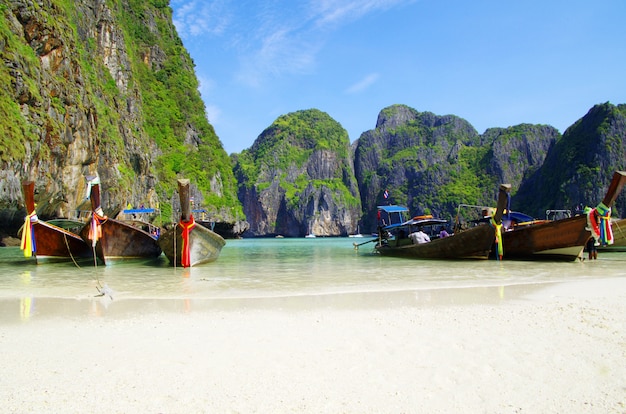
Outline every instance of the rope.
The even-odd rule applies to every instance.
[[[69,246],[69,243],[67,239],[67,235],[64,231],[63,235],[66,247],[70,257],[76,267],[81,268],[78,264],[74,258],[74,257]]]
[[[97,266],[98,268],[97,261],[96,246],[96,242],[92,242],[92,251],[94,263],[94,274],[97,284],[96,289],[98,290],[99,294],[94,297],[99,297],[106,296],[104,295],[108,294],[112,301],[113,299],[112,294],[105,289],[102,285],[99,279],[99,277],[97,273]]]

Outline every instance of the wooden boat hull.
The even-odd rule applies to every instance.
[[[215,232],[197,223],[194,219],[191,213],[190,198],[190,180],[182,178],[178,180],[178,189],[181,211],[180,221],[176,224],[174,228],[161,237],[160,244],[171,265],[176,266],[191,267],[206,263],[211,262],[217,259],[225,242],[224,238]],[[188,246],[184,244],[183,237],[183,233],[187,233],[187,238]],[[188,259],[183,261],[183,256]]]
[[[108,218],[101,224],[102,234],[96,244],[95,249],[96,255],[102,262],[106,264],[116,260],[127,259],[143,259],[156,258],[160,256],[162,252],[156,237],[145,231],[129,224],[113,219]],[[89,238],[90,226],[92,225],[89,223],[81,230],[81,236],[86,243],[91,246],[92,242]]]
[[[92,215],[89,221],[82,229],[80,235],[87,244],[95,248],[96,256],[105,264],[122,259],[146,259],[157,258],[162,252],[156,236],[132,224],[106,217],[101,209],[99,180],[96,176],[94,180],[89,180],[92,209]],[[90,233],[95,232],[92,228],[97,220],[99,224],[99,233],[95,239],[95,246]]]
[[[583,249],[587,241],[591,236],[591,232],[587,228],[587,215],[580,215],[574,217],[520,227],[510,231],[503,232],[502,236],[505,259],[572,261],[582,256]]]
[[[587,214],[582,214],[574,217],[525,226],[516,227],[512,230],[503,233],[504,258],[527,260],[560,260],[571,261],[581,257],[585,244],[592,235],[591,231],[588,227],[588,221]],[[615,171],[606,194],[600,205],[603,209],[608,211],[626,183],[626,171]]]
[[[74,259],[83,259],[93,257],[91,247],[78,235],[43,221],[39,221],[32,224],[36,249],[35,255],[38,263],[44,261],[62,261]]]
[[[386,244],[377,244],[375,248],[381,255],[399,257],[423,259],[488,259],[495,236],[495,228],[489,224],[485,224],[460,232],[456,233],[448,237],[435,239],[427,243],[417,244],[413,244],[410,239],[401,239],[391,240]]]
[[[25,204],[29,216],[27,218],[34,244],[34,253],[37,263],[44,261],[59,261],[83,259],[93,257],[91,247],[85,243],[80,236],[73,232],[50,223],[38,219],[35,212],[34,188],[35,184],[33,181],[24,181],[22,185]],[[69,222],[69,220],[56,220],[60,222]],[[21,230],[25,231],[26,226]]]
[[[222,248],[225,244],[225,240],[218,234],[197,223],[189,233],[189,243],[190,267],[191,267],[214,261],[218,258]],[[182,266],[181,260],[183,243],[182,233],[182,229],[178,224],[174,229],[167,232],[158,240],[161,248],[168,259],[171,265]]]

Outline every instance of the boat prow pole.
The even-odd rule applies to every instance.
[[[502,241],[502,217],[507,206],[508,202],[508,195],[511,189],[511,184],[501,184],[499,188],[499,192],[496,210],[493,216],[493,223],[495,226],[496,238],[496,250],[495,254],[499,260],[503,260],[504,253]]]
[[[501,184],[499,188],[498,202],[497,203],[496,211],[494,215],[494,219],[495,223],[499,225],[502,221],[502,217],[507,206],[508,200],[508,195],[511,189],[511,184]]]
[[[623,187],[626,183],[626,171],[615,171],[612,180],[605,196],[602,202],[606,207],[610,207],[614,202],[620,193]]]
[[[377,239],[373,239],[371,240],[357,244],[356,242],[353,242],[354,249],[357,250],[358,250],[358,247],[365,244],[373,242],[379,240]]]

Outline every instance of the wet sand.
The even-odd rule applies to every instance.
[[[183,300],[79,298],[75,300],[35,299],[36,305],[22,299],[0,299],[0,399],[3,412],[186,413],[626,413],[626,278],[608,278],[567,283],[497,287],[344,294],[263,299]]]

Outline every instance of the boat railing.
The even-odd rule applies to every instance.
[[[559,220],[572,217],[572,215],[571,210],[566,210],[562,209],[560,210],[548,209],[550,210],[546,210],[546,220],[554,221],[555,220]]]
[[[496,210],[495,207],[479,205],[465,204],[458,204],[457,214],[454,220],[454,231],[456,232],[464,230],[478,225],[484,223],[489,220]]]
[[[77,210],[69,212],[67,219],[72,220],[86,222],[89,218],[92,212],[91,210]]]

